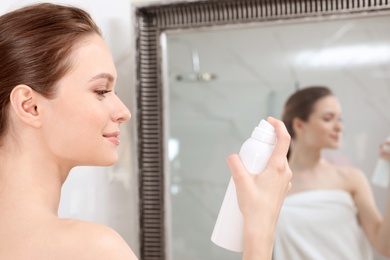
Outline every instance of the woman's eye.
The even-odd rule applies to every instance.
[[[113,90],[97,90],[94,92],[100,96],[105,96],[105,94],[106,94],[112,91]]]

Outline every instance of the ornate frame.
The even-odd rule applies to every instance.
[[[149,6],[137,7],[135,11],[136,21],[136,46],[137,56],[136,79],[138,159],[139,188],[140,236],[140,258],[144,260],[156,259],[160,260],[167,259],[167,242],[165,226],[164,155],[163,83],[162,74],[162,53],[159,38],[164,31],[170,30],[211,27],[225,25],[260,23],[266,21],[335,15],[340,14],[344,15],[390,10],[390,0],[218,0],[198,1],[154,4]]]

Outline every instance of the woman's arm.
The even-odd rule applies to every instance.
[[[358,215],[360,223],[370,242],[377,252],[385,256],[390,256],[390,191],[388,194],[387,208],[384,217],[382,217],[376,205],[373,193],[370,185],[367,179],[363,173],[355,169],[352,175],[351,181],[354,185],[354,198],[358,211]],[[390,151],[386,149],[384,145],[382,145],[380,156],[384,159],[390,161]]]
[[[264,171],[258,175],[251,175],[246,170],[237,154],[228,156],[228,163],[231,169],[237,192],[238,201],[244,220],[244,247],[243,260],[260,260],[271,259],[272,255],[274,239],[274,234],[280,210],[285,197],[291,186],[290,181],[292,174],[287,162],[286,156],[290,142],[290,136],[282,122],[273,118],[267,119],[275,128],[277,136],[277,142],[273,153]]]
[[[388,190],[388,198],[386,211],[384,217],[384,219],[381,226],[379,230],[378,238],[378,244],[380,252],[387,256],[390,256],[390,190]],[[380,157],[385,160],[387,160],[390,164],[390,141],[387,141],[381,145]],[[388,174],[390,175],[390,171]]]

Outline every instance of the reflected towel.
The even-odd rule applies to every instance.
[[[331,259],[344,260],[368,260],[373,259],[372,249],[361,227],[359,226],[356,213],[357,211],[350,193],[340,190],[317,190],[297,193],[286,197],[285,201],[281,210],[275,235],[274,260],[327,260]]]

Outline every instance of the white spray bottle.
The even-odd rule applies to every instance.
[[[372,179],[372,183],[382,187],[386,188],[389,186],[390,172],[390,162],[387,161],[381,158],[379,158],[377,162],[375,167],[374,172]],[[389,149],[390,151],[390,146],[386,145],[385,149]],[[386,141],[390,141],[390,134],[386,140]]]
[[[235,185],[233,179],[231,178],[216,222],[211,238],[212,242],[221,247],[231,251],[239,252],[243,252],[243,228],[243,217],[238,205]],[[239,155],[247,171],[253,174],[258,174],[262,172],[270,157],[273,151],[276,140],[275,128],[265,120],[261,120],[258,126],[254,129],[250,138],[245,141],[240,150]]]

